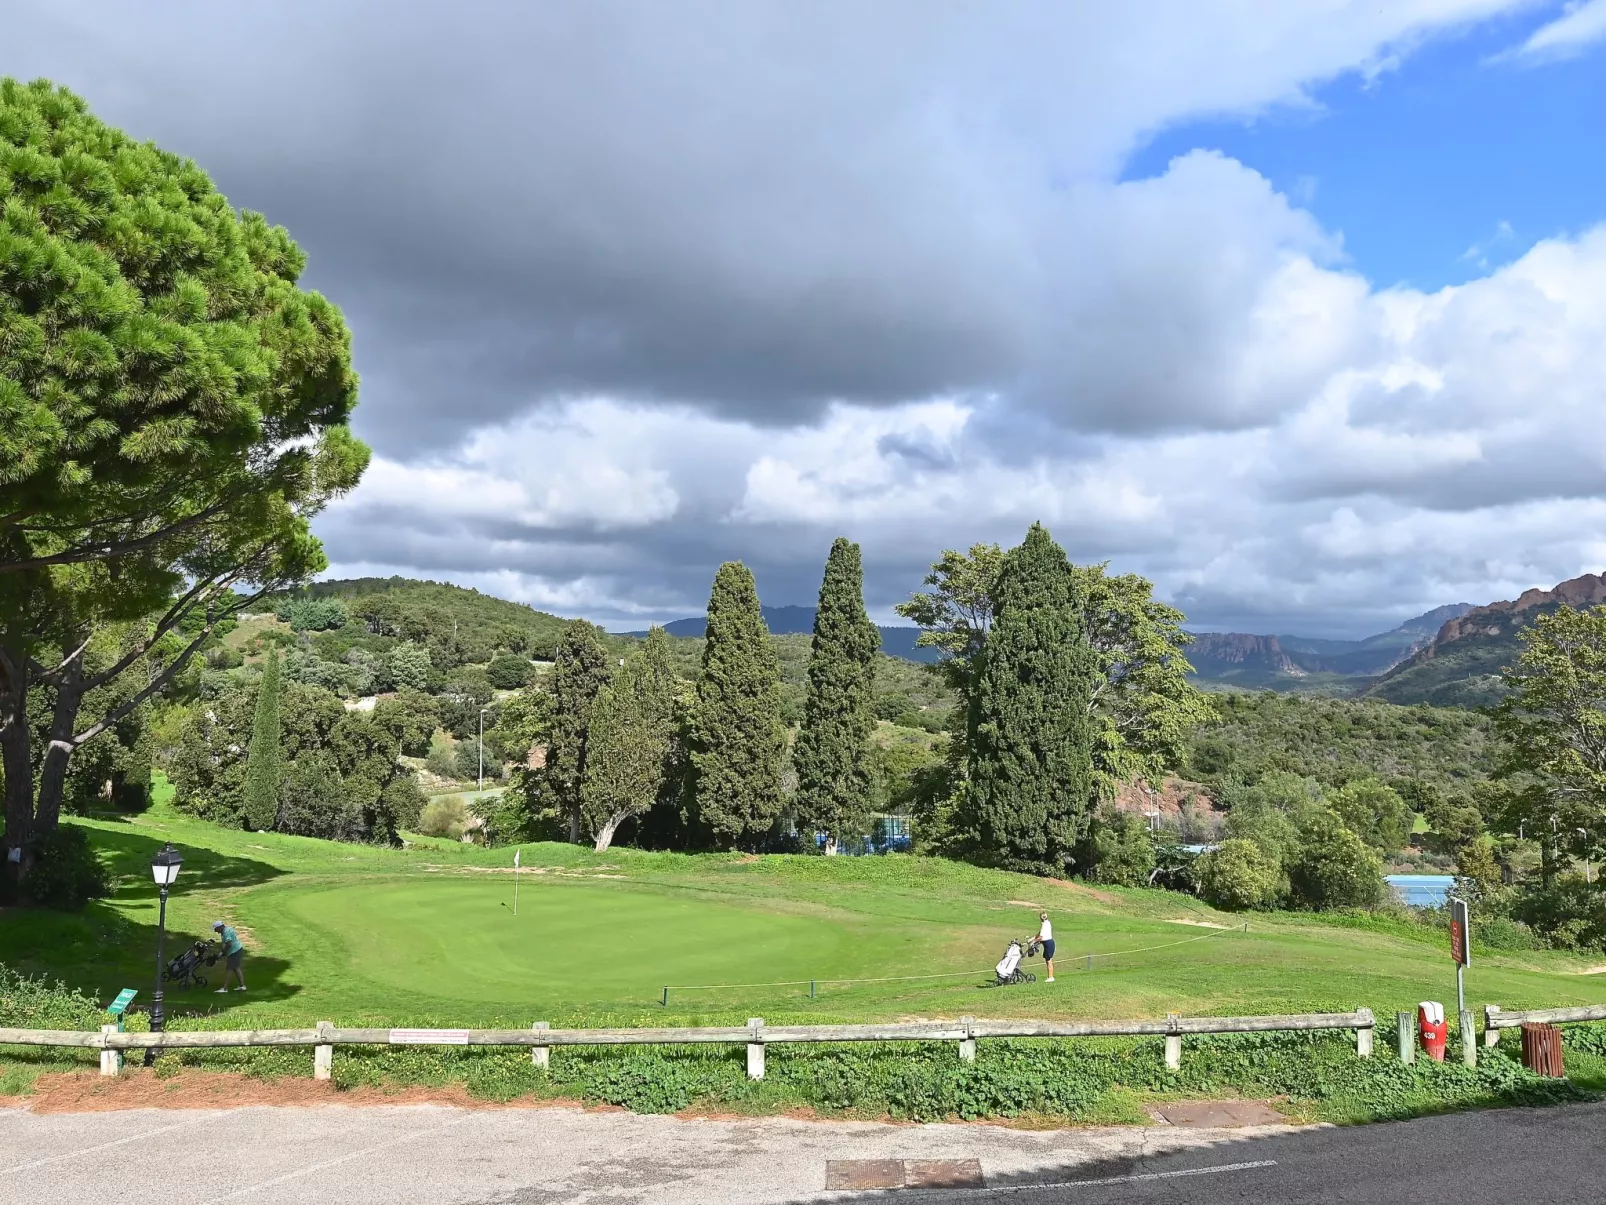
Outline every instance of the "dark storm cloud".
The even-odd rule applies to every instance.
[[[1383,457],[1341,421],[1306,437],[1286,422],[1344,373],[1370,371],[1394,353],[1366,282],[1344,270],[1340,241],[1244,166],[1200,150],[1154,179],[1119,182],[1122,157],[1151,130],[1202,112],[1254,112],[1407,41],[1507,5],[1507,0],[1405,0],[1386,6],[1306,0],[1263,6],[1154,0],[1149,4],[667,0],[596,0],[585,5],[285,0],[275,4],[9,0],[0,73],[48,76],[81,92],[104,118],[198,160],[233,200],[287,226],[311,256],[307,279],[348,314],[364,385],[356,426],[381,455],[358,494],[317,521],[336,566],[418,572],[609,619],[694,612],[720,559],[747,560],[771,603],[811,602],[832,535],[862,540],[872,606],[902,599],[941,548],[1016,539],[1043,516],[1078,560],[1116,559],[1190,598],[1202,622],[1300,612],[1324,621],[1384,595],[1415,598],[1471,563],[1453,547],[1431,556],[1402,537],[1375,549],[1323,526],[1352,495],[1453,510],[1543,497],[1541,474],[1499,460],[1471,468],[1427,447]],[[1410,354],[1452,365],[1474,384],[1433,421],[1447,434],[1497,428],[1501,397],[1478,384],[1529,373],[1519,353],[1502,376],[1466,353],[1499,342],[1470,320]],[[906,412],[934,399],[967,409],[962,433]],[[1593,462],[1586,437],[1552,475],[1584,490]],[[1355,422],[1389,429],[1393,393]],[[1520,444],[1530,465],[1554,431]]]

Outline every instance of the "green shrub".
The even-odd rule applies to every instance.
[[[1127,812],[1101,813],[1095,818],[1086,851],[1082,856],[1084,864],[1091,863],[1091,877],[1100,883],[1131,886],[1146,886],[1156,865],[1156,857],[1153,838],[1147,819]]]
[[[460,840],[474,819],[466,802],[461,796],[449,795],[433,799],[424,806],[418,820],[418,831],[424,835]]]
[[[443,734],[437,733],[431,741],[425,764],[430,772],[440,778],[452,780],[458,777],[458,768],[454,742]]]
[[[486,676],[494,687],[501,690],[516,690],[526,685],[533,675],[533,666],[527,658],[508,653],[499,653],[489,663],[486,670]]]
[[[1292,889],[1297,899],[1310,908],[1320,910],[1349,907],[1368,908],[1379,906],[1388,896],[1379,858],[1332,810],[1323,808],[1307,814],[1299,829],[1299,843],[1288,869]]]
[[[1199,859],[1194,869],[1201,896],[1215,907],[1233,911],[1263,909],[1273,907],[1281,892],[1281,876],[1279,868],[1253,841],[1238,838],[1228,840]]]
[[[104,1020],[101,1007],[87,995],[58,981],[53,983],[44,978],[31,978],[0,964],[0,1027],[19,1028],[86,1030],[97,1028]]]
[[[86,832],[75,825],[62,825],[35,842],[34,861],[23,880],[23,891],[26,898],[44,907],[72,911],[80,910],[88,900],[107,897],[111,890],[108,872],[91,845]]]

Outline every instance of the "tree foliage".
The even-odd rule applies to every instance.
[[[244,781],[242,804],[243,819],[248,827],[261,831],[271,831],[278,817],[282,779],[282,765],[280,757],[280,700],[281,678],[277,649],[270,649],[258,690]]]
[[[597,699],[611,679],[612,672],[600,629],[584,620],[574,620],[564,630],[546,686],[549,699],[545,763],[540,776],[541,809],[561,817],[566,824],[570,842],[579,842],[583,815],[583,786],[587,773],[593,712]]]
[[[1281,894],[1282,882],[1280,867],[1252,840],[1232,837],[1201,856],[1195,868],[1195,876],[1201,896],[1215,907],[1231,911],[1268,909],[1276,905]]]
[[[1065,554],[1040,524],[1033,524],[1023,544],[1006,554],[994,590],[995,614],[973,690],[969,727],[971,803],[981,847],[1005,865],[1061,873],[1091,822],[1094,800],[1090,704],[1097,668],[1085,625],[1085,596]]]
[[[1298,841],[1288,872],[1294,898],[1307,907],[1318,910],[1341,908],[1374,908],[1384,901],[1387,894],[1380,859],[1344,822],[1331,808],[1318,808],[1304,815],[1298,831]]]
[[[1508,693],[1495,711],[1495,727],[1506,740],[1506,753],[1498,769],[1509,787],[1507,825],[1523,824],[1546,844],[1547,879],[1552,876],[1558,848],[1580,837],[1585,848],[1599,847],[1606,838],[1606,606],[1580,610],[1564,607],[1536,619],[1521,635],[1522,653],[1502,675]]]
[[[285,232],[255,214],[235,212],[195,164],[105,126],[72,94],[47,84],[0,80],[0,749],[4,755],[7,843],[25,848],[56,824],[70,756],[168,684],[226,616],[263,592],[305,579],[325,565],[306,520],[361,475],[368,453],[345,426],[357,398],[347,330],[335,306],[297,286],[305,259]],[[78,720],[84,696],[129,671],[144,679],[119,708],[86,725]],[[97,633],[116,623],[140,626],[120,658],[93,673],[82,658]],[[52,715],[49,741],[38,751],[29,739],[28,699],[33,686],[44,687]],[[159,653],[167,637],[182,631],[187,639],[177,650]]]
[[[631,657],[597,698],[592,715],[588,761],[581,795],[587,829],[594,835],[596,852],[607,850],[621,822],[643,814],[662,798],[673,780],[677,741],[676,708],[677,679],[668,653],[668,638],[661,626],[651,628],[641,651]]]
[[[868,617],[863,602],[860,546],[838,537],[829,553],[816,611],[803,716],[793,755],[798,784],[795,801],[800,828],[826,833],[833,842],[867,833],[874,783],[871,737],[874,731],[873,690],[881,634]]]
[[[725,562],[718,570],[711,589],[701,671],[690,715],[691,759],[694,775],[694,803],[698,821],[725,847],[754,842],[770,831],[784,806],[782,780],[787,738],[780,716],[780,676],[751,572],[740,562]]]

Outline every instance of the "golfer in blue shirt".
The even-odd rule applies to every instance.
[[[242,967],[244,949],[235,930],[222,920],[217,920],[213,926],[214,932],[218,933],[225,959],[225,968],[222,986],[217,990],[217,994],[225,993],[229,990],[228,983],[231,972],[238,981],[237,991],[246,991]]]

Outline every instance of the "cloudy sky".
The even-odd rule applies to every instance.
[[[1606,0],[1086,0],[788,0],[592,0],[588,4],[294,0],[231,4],[0,0],[0,74],[50,77],[81,92],[104,118],[200,161],[234,202],[286,225],[311,256],[308,282],[341,304],[353,329],[364,389],[357,427],[377,453],[364,485],[317,522],[338,575],[401,573],[443,579],[624,628],[699,612],[718,562],[745,559],[770,604],[811,602],[829,540],[844,533],[864,544],[869,602],[883,620],[941,548],[1018,537],[1041,518],[1074,557],[1145,573],[1202,628],[1360,636],[1446,601],[1486,602],[1606,564]]]

